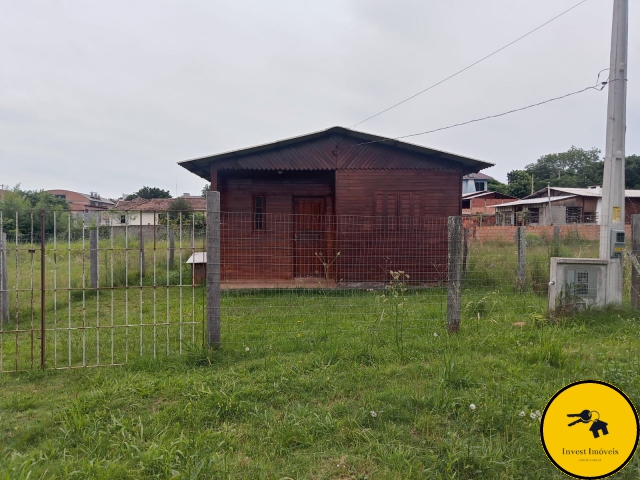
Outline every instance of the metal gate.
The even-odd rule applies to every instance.
[[[37,368],[72,368],[123,364],[136,357],[180,354],[191,345],[202,345],[205,308],[205,288],[194,283],[192,265],[186,262],[194,253],[205,251],[204,216],[202,212],[101,212],[102,216],[78,215],[62,211],[39,211],[8,216],[0,211],[0,372],[27,370]]]

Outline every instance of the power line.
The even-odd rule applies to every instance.
[[[577,4],[557,15],[546,22],[495,51],[464,68],[436,83],[413,95],[353,125],[351,129],[390,110],[409,101],[410,100],[432,89],[453,78],[489,58],[530,35],[539,30],[550,23],[566,14],[589,0],[582,0]]]
[[[602,82],[601,85],[592,86],[557,97],[523,107],[511,110],[501,113],[467,121],[451,125],[417,133],[367,142],[349,145],[344,147],[353,147],[376,143],[399,140],[405,138],[413,137],[450,129],[486,120],[500,117],[532,108],[556,101],[585,92],[585,91],[592,90],[602,91],[607,84],[612,82]]]

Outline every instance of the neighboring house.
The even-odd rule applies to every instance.
[[[442,267],[447,261],[447,217],[461,214],[462,177],[493,165],[487,162],[340,127],[334,127],[326,130],[244,149],[181,162],[181,166],[211,183],[211,189],[220,192],[222,218],[221,251],[222,276],[229,281],[264,280],[280,280],[324,276],[348,282],[388,280],[388,269],[401,270],[411,274],[412,281],[434,281],[442,278]]]
[[[481,173],[469,173],[471,174],[464,175],[462,179],[462,194],[474,193],[475,192],[488,191],[488,180],[495,180],[491,176]]]
[[[160,215],[168,211],[171,203],[174,199],[147,199],[138,198],[129,201],[123,200],[119,200],[111,210],[111,217],[113,226],[140,225],[146,226],[153,225],[159,225]],[[204,212],[206,209],[206,202],[204,198],[200,197],[193,197],[188,194],[184,194],[183,199],[190,204],[194,212]]]
[[[60,189],[46,190],[46,192],[56,197],[65,199],[69,205],[71,212],[76,219],[84,221],[86,223],[94,223],[98,225],[109,225],[110,216],[107,212],[114,204],[112,201],[101,197],[98,193],[94,192],[87,194]]]
[[[496,206],[496,223],[500,225],[562,225],[575,223],[600,224],[602,196],[602,189],[599,187],[579,188],[551,187],[540,190],[520,200]],[[625,223],[630,223],[630,215],[640,212],[640,190],[625,190]]]
[[[486,215],[495,215],[495,206],[512,202],[518,198],[497,192],[483,191],[485,192],[476,192],[464,194],[462,196],[462,215],[475,215],[479,214]]]

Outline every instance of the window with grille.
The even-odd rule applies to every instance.
[[[253,227],[254,231],[264,231],[265,229],[264,212],[265,214],[265,195],[261,194],[262,195],[253,195]]]

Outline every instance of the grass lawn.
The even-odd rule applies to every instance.
[[[362,305],[371,305],[371,315],[341,315],[341,330],[323,324],[340,310],[330,307],[331,317],[324,317],[323,298],[298,298],[299,307],[290,307],[286,328],[259,332],[255,322],[235,326],[239,334],[210,356],[191,346],[186,355],[152,359],[147,355],[121,367],[6,374],[0,376],[0,479],[88,478],[131,479],[147,478],[384,479],[433,478],[543,479],[564,478],[546,458],[539,441],[539,421],[530,415],[543,409],[550,396],[570,381],[588,378],[605,380],[621,387],[638,406],[640,401],[639,318],[625,309],[586,313],[554,324],[543,318],[544,299],[535,295],[471,297],[459,335],[448,336],[436,300],[409,294],[397,318],[394,301],[348,299],[352,312],[364,311]],[[230,321],[241,322],[243,310],[269,304],[268,297],[258,301],[255,296],[226,300]],[[640,463],[636,456],[616,478],[639,478]],[[510,307],[515,301],[531,309]],[[515,321],[526,321],[525,327],[512,326]]]

